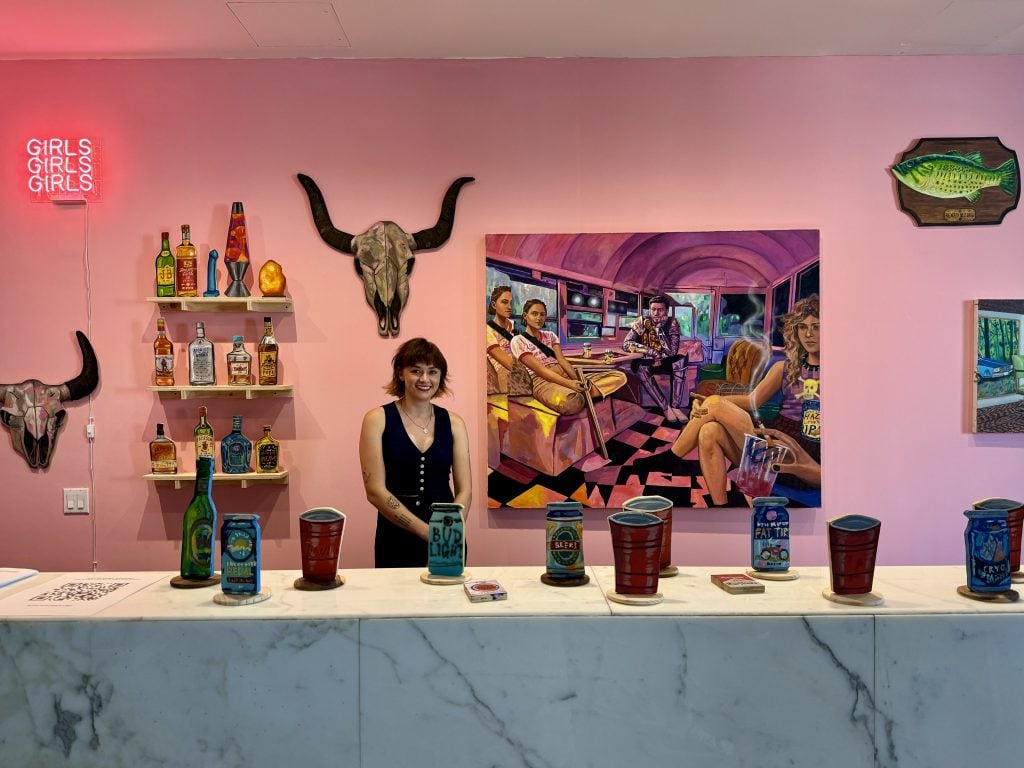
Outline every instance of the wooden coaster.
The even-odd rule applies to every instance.
[[[189,589],[202,588],[220,584],[221,580],[220,575],[215,573],[213,576],[203,579],[187,579],[180,576],[175,576],[170,579],[170,585],[175,588],[184,589]]]
[[[262,602],[270,598],[272,593],[269,588],[264,588],[261,592],[253,594],[229,594],[221,592],[214,595],[212,600],[217,604],[234,607],[254,604]]]
[[[1011,574],[1011,581],[1014,583],[1024,583],[1024,571],[1018,571]]]
[[[471,574],[465,570],[460,576],[447,576],[431,575],[428,570],[420,575],[420,580],[425,584],[446,586],[462,584],[470,578]]]
[[[628,605],[637,605],[644,606],[657,604],[663,601],[664,597],[662,593],[659,592],[652,595],[627,595],[618,593],[613,589],[606,590],[606,597],[615,602]]]
[[[843,604],[849,605],[866,607],[877,606],[884,604],[884,598],[880,593],[872,592],[860,594],[846,595],[837,594],[830,588],[827,587],[822,590],[822,596],[831,601]]]
[[[676,576],[679,574],[679,567],[672,565],[670,565],[660,571],[659,576],[661,578],[668,578]]]
[[[746,570],[746,574],[759,580],[776,581],[789,581],[798,579],[800,575],[798,571],[794,569],[789,569],[785,571],[761,571],[751,568]]]
[[[587,584],[590,580],[589,576],[585,574],[579,577],[567,578],[551,578],[546,572],[540,576],[540,580],[546,585],[556,587],[575,587]]]
[[[967,585],[959,585],[957,589],[958,594],[970,599],[984,602],[1001,603],[1010,603],[1018,601],[1020,596],[1018,592],[1012,589],[1008,589],[1001,592],[977,592],[971,591]]]
[[[295,589],[303,591],[319,591],[332,590],[345,584],[345,578],[338,573],[332,582],[321,582],[309,581],[302,577],[297,578],[293,584]]]

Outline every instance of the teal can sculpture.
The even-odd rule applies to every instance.
[[[463,576],[465,561],[465,537],[464,532],[463,505],[455,503],[433,503],[431,507],[431,516],[428,527],[428,571],[430,576],[437,577],[457,578]]]
[[[254,514],[225,514],[221,530],[221,583],[222,591],[227,594],[258,594],[261,590],[260,551],[260,537],[259,516]]]
[[[541,578],[543,583],[553,586],[578,586],[590,582],[585,572],[583,545],[583,526],[582,503],[573,501],[567,502],[552,502],[547,505],[546,526],[546,572]]]

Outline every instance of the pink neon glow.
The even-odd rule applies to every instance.
[[[53,138],[29,138],[25,144],[27,154],[25,167],[28,172],[27,186],[32,200],[38,202],[65,200],[85,200],[93,202],[100,200],[98,177],[97,147],[94,139],[86,137],[78,138]]]

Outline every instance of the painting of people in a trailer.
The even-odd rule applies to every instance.
[[[485,346],[487,379],[488,493],[490,507],[544,508],[549,502],[574,500],[593,508],[619,507],[629,498],[646,494],[666,496],[678,507],[749,507],[756,496],[785,496],[791,507],[819,507],[821,495],[821,302],[819,292],[819,232],[812,230],[722,232],[488,235],[486,239]]]
[[[980,433],[1005,433],[1024,432],[1024,350],[1021,333],[1024,316],[1024,299],[989,300],[975,300],[976,352],[974,357],[972,422],[973,431]]]

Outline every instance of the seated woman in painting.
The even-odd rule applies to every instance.
[[[547,317],[547,307],[540,299],[531,299],[525,303],[522,316],[524,332],[513,337],[510,346],[513,357],[524,364],[531,374],[533,397],[559,414],[568,415],[579,413],[586,406],[585,391],[595,400],[608,396],[626,384],[626,376],[622,371],[612,370],[588,374],[581,380],[561,352],[560,343],[557,335],[543,328]]]
[[[688,422],[672,446],[671,452],[681,459],[697,447],[700,466],[714,504],[719,506],[727,504],[726,480],[726,459],[734,465],[739,465],[745,434],[756,434],[789,448],[787,459],[779,467],[780,474],[787,474],[786,484],[803,489],[820,487],[820,303],[817,293],[796,302],[791,313],[782,317],[785,360],[775,363],[750,393],[731,395],[714,395],[694,404]],[[756,428],[752,414],[756,418],[758,406],[767,401],[782,390],[782,403],[778,416],[763,423],[759,419]]]
[[[487,312],[489,317],[486,330],[487,374],[487,394],[507,393],[509,389],[509,374],[515,362],[512,353],[510,344],[514,335],[514,327],[512,319],[512,295],[511,286],[501,285],[494,288],[491,293]]]

